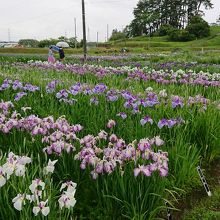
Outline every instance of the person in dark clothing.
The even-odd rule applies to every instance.
[[[61,62],[65,57],[64,51],[62,47],[59,49],[59,54]]]

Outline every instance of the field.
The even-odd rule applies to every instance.
[[[127,48],[129,53],[135,54],[142,53],[167,52],[176,52],[183,51],[191,53],[191,52],[200,51],[200,52],[207,51],[212,52],[214,51],[219,52],[220,48],[220,26],[211,26],[211,33],[209,37],[204,38],[186,42],[174,42],[169,40],[167,36],[159,37],[154,36],[150,37],[144,36],[132,38],[130,39],[113,41],[108,43],[100,43],[98,48],[94,47],[88,47],[89,54],[94,55],[114,55],[120,53],[122,48]],[[11,54],[9,55],[18,54],[35,54],[44,55],[48,53],[48,48],[0,48],[0,54]],[[66,49],[65,52],[67,54],[82,54],[83,50],[82,47],[78,49]]]
[[[47,219],[149,219],[166,219],[169,212],[177,219],[220,219],[219,197],[220,123],[220,58],[218,52],[193,52],[183,51],[172,53],[156,53],[107,56],[90,56],[86,64],[82,62],[81,56],[68,56],[64,63],[48,64],[45,60],[45,56],[23,55],[12,56],[6,55],[0,57],[0,199],[0,219]],[[208,197],[197,170],[200,165],[210,187],[213,196]]]

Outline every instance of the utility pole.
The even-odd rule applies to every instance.
[[[82,0],[82,14],[83,28],[83,41],[84,55],[84,62],[86,62],[87,54],[87,47],[86,43],[87,45],[86,38],[86,29],[85,14],[85,4],[84,0]]]
[[[99,32],[97,32],[97,46],[98,48],[99,36]]]
[[[77,48],[77,44],[76,37],[77,39],[76,26],[76,18],[74,18],[74,22],[75,32],[75,48]]]
[[[109,25],[107,23],[107,41],[108,43],[109,35]]]
[[[90,30],[88,26],[87,31],[87,43],[90,42]]]
[[[151,31],[149,30],[148,45],[148,51],[150,49],[150,45],[151,35]]]
[[[11,36],[10,29],[8,29],[8,42],[11,42]]]
[[[150,25],[152,24],[150,24],[148,30],[148,35],[149,33],[148,40],[148,51],[150,48],[151,34],[151,26]],[[150,20],[152,16],[152,13],[149,17]],[[142,29],[142,31],[143,31],[143,30]]]

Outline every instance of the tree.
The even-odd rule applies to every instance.
[[[68,43],[70,47],[73,47],[71,48],[75,47],[75,44],[79,45],[78,44],[77,39],[74,37],[68,38],[64,36],[60,36],[58,39],[58,41],[63,41]]]
[[[62,36],[58,37],[58,40],[61,41],[67,42],[68,40],[68,38],[64,36]]]
[[[38,47],[38,43],[39,43],[37,40],[33,39],[20,39],[18,43],[18,44],[23,46],[26,47]]]
[[[59,39],[47,39],[41,40],[38,44],[39,47],[43,48],[48,47],[52,45],[56,45],[59,41],[63,41],[68,43],[70,47],[75,47],[75,42],[78,48],[79,47],[79,43],[77,41],[74,37],[70,38],[69,38],[62,36],[60,37],[57,38]]]
[[[53,38],[49,39],[41,40],[38,45],[38,47],[43,48],[47,47],[47,48],[52,45],[56,45],[59,40],[57,39],[51,39]]]
[[[200,38],[209,36],[210,34],[210,27],[209,25],[201,16],[197,15],[195,16],[193,16],[190,21],[187,27],[186,28],[187,32],[188,30],[190,34],[195,36],[196,38]]]
[[[123,32],[116,30],[118,29],[113,29],[112,34],[109,40],[109,41],[122,40],[126,38],[126,34]]]
[[[133,12],[134,18],[130,24],[128,29],[126,28],[129,33],[125,32],[129,36],[139,36],[145,34],[150,35],[155,32],[163,25],[169,25],[174,28],[180,29],[184,29],[186,27],[193,16],[202,15],[203,13],[200,7],[204,6],[206,9],[214,7],[210,0],[139,0],[136,7]]]
[[[134,19],[131,23],[131,26],[132,36],[139,36],[145,34],[151,34],[155,30],[158,25],[160,21],[160,4],[161,0],[142,0],[138,2],[137,6],[134,10]]]
[[[77,39],[74,37],[70,38],[67,40],[67,44],[68,43],[70,47],[74,48],[76,44],[77,48],[79,46],[78,43]]]

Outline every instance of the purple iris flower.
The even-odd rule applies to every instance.
[[[141,113],[138,107],[134,108],[133,107],[132,114],[137,114]]]
[[[169,119],[168,121],[167,119],[167,124],[168,128],[172,128],[173,126],[177,124],[177,123],[176,119]]]
[[[132,107],[134,108],[138,108],[139,105],[140,107],[141,103],[138,99],[138,101],[132,103]]]
[[[4,80],[2,85],[1,86],[1,90],[5,90],[10,87],[10,80],[6,79],[7,80]]]
[[[26,91],[34,92],[39,90],[39,87],[35,86],[32,85],[28,83],[29,84],[24,84],[26,85],[22,88]]]
[[[124,103],[124,107],[127,108],[131,108],[132,106],[132,102],[131,101],[127,101]]]
[[[70,94],[71,94],[75,96],[76,95],[79,93],[79,90],[73,89],[71,89],[69,90]]]
[[[58,99],[63,98],[67,98],[68,97],[68,93],[67,90],[63,89],[64,90],[60,90],[56,95],[56,96]]]
[[[18,81],[20,80],[16,80],[14,81],[12,86],[13,90],[22,89],[23,87],[22,82]]]
[[[122,119],[126,119],[127,118],[127,114],[123,112],[121,112],[116,115],[122,118]]]
[[[160,103],[158,99],[158,97],[155,93],[151,92],[149,92],[147,98],[146,97],[146,102],[142,102],[142,103],[144,106],[145,108],[147,106],[152,107]]]
[[[118,96],[114,95],[108,95],[107,98],[107,100],[113,102],[118,100]]]
[[[71,87],[72,90],[77,90],[78,92],[81,88],[81,83],[79,82],[74,85],[72,86]]]
[[[168,125],[168,123],[167,119],[162,119],[158,122],[158,126],[160,129],[163,128],[163,127]]]
[[[90,100],[90,104],[98,105],[99,104],[99,100],[95,97],[92,97]]]
[[[183,100],[184,99],[178,96],[173,96],[172,99],[172,108],[175,108],[179,106],[182,108],[184,105]]]
[[[93,92],[90,88],[86,88],[83,93],[86,95],[92,95],[93,93]]]
[[[97,94],[104,93],[106,91],[107,87],[105,84],[101,83],[101,84],[96,85],[93,90],[93,92]]]
[[[17,101],[19,101],[22,97],[27,95],[28,94],[24,92],[20,92],[18,93],[17,93],[14,100]]]
[[[132,99],[132,96],[130,92],[124,91],[126,92],[122,92],[122,94],[121,94],[123,98],[127,100]]]
[[[149,122],[152,126],[153,122],[153,121],[151,117],[149,116],[148,116],[144,117],[144,118],[140,120],[141,125],[143,126],[147,123]]]
[[[55,80],[51,81],[51,82],[47,84],[46,88],[46,92],[49,93],[53,93],[55,90],[56,86],[59,82],[59,80]]]

